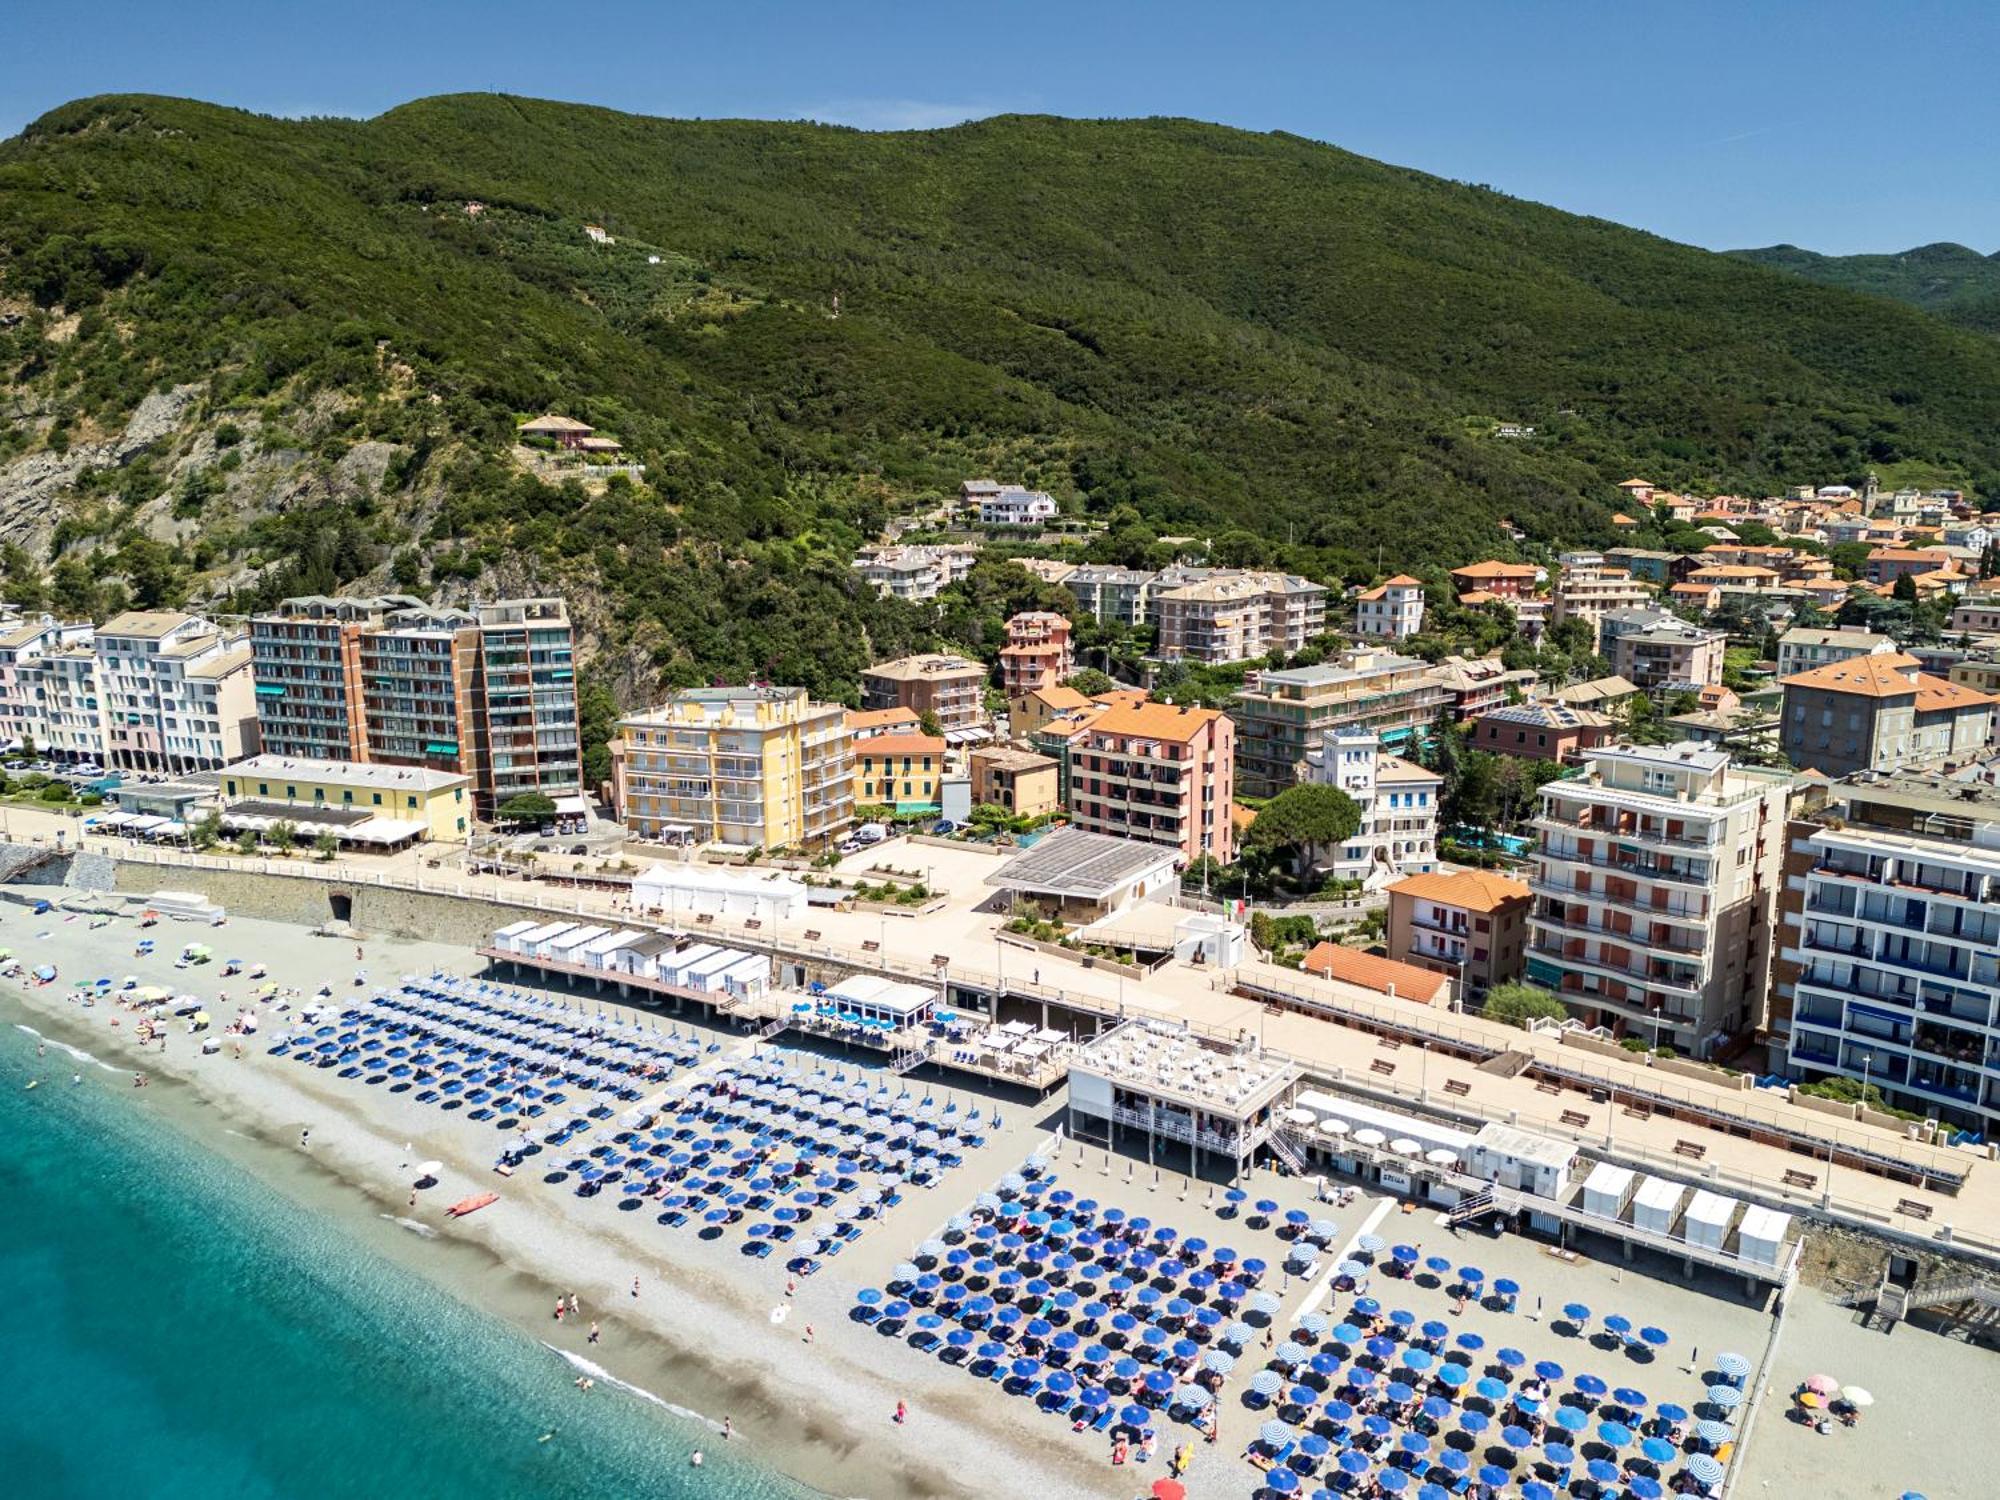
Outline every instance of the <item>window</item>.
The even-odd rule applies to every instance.
[[[378,806],[382,806],[382,794],[376,791],[372,796],[373,805]]]

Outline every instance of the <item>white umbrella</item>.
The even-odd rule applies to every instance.
[[[1841,1398],[1854,1407],[1863,1408],[1873,1405],[1875,1399],[1869,1391],[1859,1386],[1846,1386],[1841,1389]]]
[[[417,1179],[436,1178],[441,1174],[443,1167],[441,1162],[433,1160],[420,1163],[415,1168]]]

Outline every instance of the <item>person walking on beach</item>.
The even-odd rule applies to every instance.
[[[576,1294],[572,1292],[567,1295],[568,1311],[574,1315],[580,1313],[580,1303]]]
[[[896,1404],[893,1420],[899,1426],[905,1424],[907,1415],[907,1408],[905,1402],[899,1399]]]
[[[600,1339],[600,1330],[597,1321],[592,1321],[586,1342],[593,1344],[597,1344]]]
[[[302,1129],[300,1140],[300,1145],[301,1149],[306,1148],[309,1141],[310,1129]]]
[[[725,1415],[722,1428],[722,1434],[726,1440],[733,1438],[733,1417]]]
[[[784,1294],[788,1297],[794,1297],[797,1284],[797,1279],[795,1275],[788,1275]]]
[[[633,1280],[631,1290],[631,1296],[636,1299],[640,1296],[640,1279],[636,1274]]]
[[[814,1327],[809,1323],[805,1325],[803,1338],[803,1342],[808,1345],[812,1345],[815,1340]]]
[[[565,1300],[559,1296],[556,1302],[553,1315],[555,1320],[560,1323],[564,1318],[567,1310]]]

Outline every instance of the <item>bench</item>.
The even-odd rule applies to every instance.
[[[1623,1113],[1630,1117],[1643,1121],[1650,1119],[1653,1112],[1651,1108],[1643,1104],[1628,1104],[1622,1107]]]
[[[1470,1083],[1457,1079],[1448,1079],[1443,1086],[1446,1093],[1457,1097],[1468,1097],[1471,1091]]]
[[[1398,1050],[1402,1044],[1400,1039],[1385,1035],[1378,1038],[1378,1047],[1385,1050]]]
[[[815,929],[807,929],[804,934],[804,941],[815,942],[821,940],[821,933]]]
[[[1563,1110],[1560,1117],[1562,1123],[1575,1128],[1586,1128],[1590,1125],[1591,1117],[1586,1113],[1573,1110]]]
[[[753,917],[745,920],[743,924],[744,928],[748,930],[757,930],[761,928],[762,924],[761,920]]]
[[[1542,1080],[1535,1084],[1536,1091],[1553,1096],[1560,1096],[1563,1091],[1560,1085],[1550,1081]]]
[[[876,953],[880,951],[880,943],[876,940],[864,940],[861,945],[863,952]]]
[[[1707,1148],[1700,1143],[1678,1138],[1673,1147],[1674,1154],[1691,1159],[1699,1160],[1705,1157]]]
[[[1897,1202],[1897,1211],[1910,1217],[1927,1222],[1932,1216],[1932,1209],[1930,1205],[1913,1200],[1903,1199]]]
[[[1386,1059],[1377,1059],[1372,1061],[1370,1065],[1372,1073],[1385,1076],[1392,1075],[1396,1069],[1396,1064]]]
[[[1787,1185],[1805,1189],[1814,1189],[1817,1184],[1817,1175],[1793,1169],[1787,1169],[1783,1174],[1783,1181]]]
[[[713,914],[707,913],[698,913],[695,918],[696,923],[703,926],[712,925],[713,919]]]

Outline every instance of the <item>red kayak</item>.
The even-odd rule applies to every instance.
[[[469,1215],[497,1201],[500,1195],[495,1192],[488,1191],[469,1196],[451,1205],[446,1211],[447,1215],[455,1218]]]

